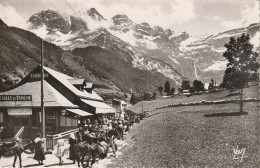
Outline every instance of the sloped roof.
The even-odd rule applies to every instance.
[[[0,106],[3,107],[14,107],[25,106],[40,107],[41,105],[41,81],[36,81],[34,82],[29,82],[15,88],[11,90],[4,92],[0,92],[0,95],[32,95],[32,101],[0,101]],[[73,108],[77,108],[78,106],[72,103],[65,97],[48,83],[49,82],[44,81],[44,106],[47,107],[58,107]]]
[[[79,90],[75,87],[73,85],[69,80],[73,80],[76,79],[72,77],[67,75],[54,70],[44,66],[44,70],[46,71],[55,78],[59,81],[66,87],[70,90],[75,94],[80,97],[96,100],[100,100],[103,101],[103,99],[97,94],[93,91],[91,92],[93,93],[89,93],[86,91],[81,91]]]
[[[115,108],[112,107],[103,102],[90,100],[84,99],[82,99],[80,100],[87,104],[91,106],[96,108],[96,114],[101,113],[113,113],[115,112]]]
[[[80,109],[65,109],[68,111],[76,114],[80,116],[89,116],[94,115],[90,113]]]
[[[124,100],[116,99],[116,98],[112,100],[115,101],[122,103],[120,104],[127,104]]]
[[[76,79],[68,79],[71,84],[75,85],[79,85],[83,84],[84,80],[85,79],[78,79],[74,78]]]

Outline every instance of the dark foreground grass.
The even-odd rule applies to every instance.
[[[229,113],[238,111],[238,104],[223,104],[202,106],[177,107],[161,109],[153,112],[152,116],[145,119],[139,125],[135,126],[127,136],[127,141],[130,141],[131,146],[123,150],[123,154],[110,165],[112,167],[259,167],[260,163],[259,150],[259,111],[256,102],[245,103],[244,110],[249,113],[247,115],[231,116],[205,117],[206,114]],[[233,147],[239,149],[246,148],[245,153],[246,158],[239,162],[239,160],[233,160]]]

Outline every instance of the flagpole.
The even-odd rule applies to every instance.
[[[43,40],[41,40],[41,121],[42,119],[41,124],[42,122],[41,126],[41,130],[42,138],[45,138],[45,116],[44,101],[44,90],[43,86],[44,78],[43,60],[44,51],[43,48]]]

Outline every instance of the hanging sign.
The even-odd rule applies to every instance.
[[[38,74],[30,74],[30,78],[39,79],[41,78],[41,74],[40,73]],[[44,73],[44,78],[48,78],[49,76],[49,74],[48,73]]]
[[[32,108],[9,108],[8,111],[8,115],[32,115]]]
[[[0,95],[0,101],[32,101],[32,95]]]

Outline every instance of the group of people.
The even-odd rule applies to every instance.
[[[86,119],[81,119],[79,123],[78,124],[79,130],[76,134],[72,133],[70,134],[69,139],[69,159],[73,161],[73,163],[75,163],[77,159],[78,155],[76,149],[75,151],[74,145],[79,143],[82,142],[86,142],[90,144],[95,143],[100,143],[100,139],[101,135],[106,137],[104,138],[111,138],[111,135],[118,135],[114,138],[123,139],[124,133],[129,131],[132,126],[134,122],[140,122],[140,118],[136,116],[130,118],[129,116],[125,115],[124,119],[117,118],[113,117],[108,118],[107,116],[99,117],[94,120]],[[34,159],[38,161],[39,165],[43,165],[43,160],[45,160],[44,148],[43,145],[44,141],[40,138],[40,134],[37,134],[37,135],[34,141],[35,145],[35,152]],[[56,150],[55,156],[59,158],[59,163],[60,165],[64,162],[62,158],[64,156],[65,146],[64,140],[60,134],[58,135],[57,146],[57,152]]]

